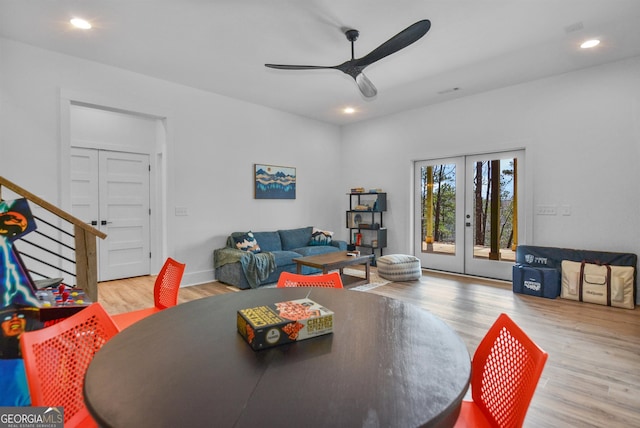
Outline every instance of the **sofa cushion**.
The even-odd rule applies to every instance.
[[[233,238],[236,248],[242,251],[249,251],[255,253],[261,252],[261,249],[252,232],[246,232],[248,233],[237,236],[234,236]]]
[[[264,232],[253,232],[255,238],[259,244],[262,251],[278,251],[282,250],[282,247],[279,233],[275,231],[268,231]]]
[[[291,251],[273,251],[272,253],[275,258],[276,267],[281,267],[295,263],[291,260],[302,256],[297,252]]]
[[[281,239],[282,249],[286,251],[290,251],[296,248],[304,247],[308,245],[311,238],[312,231],[312,227],[310,226],[308,227],[284,230],[278,230]]]
[[[330,245],[331,243],[334,232],[329,231],[325,231],[314,227],[312,230],[312,235],[308,245],[315,246]]]
[[[331,252],[335,252],[340,251],[339,248],[331,245],[327,245],[323,246],[308,246],[297,248],[292,250],[299,254],[298,258],[299,257],[309,256],[328,253]]]

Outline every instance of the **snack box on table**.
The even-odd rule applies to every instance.
[[[255,351],[327,334],[333,332],[333,312],[321,305],[307,298],[294,300],[239,310],[237,314],[237,329],[240,334]]]

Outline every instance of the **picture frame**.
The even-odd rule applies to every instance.
[[[357,212],[350,212],[349,215],[349,227],[351,228],[355,228],[359,227],[359,224],[363,222],[363,216],[361,213]]]
[[[296,168],[292,167],[261,164],[254,164],[254,199],[296,199]]]

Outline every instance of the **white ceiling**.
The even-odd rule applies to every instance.
[[[0,0],[0,36],[44,48],[331,123],[347,124],[539,78],[640,55],[640,0],[114,0]],[[430,19],[432,29],[418,42],[368,67],[364,72],[378,88],[378,95],[371,99],[363,98],[351,77],[335,70],[291,71],[267,69],[264,63],[319,65],[337,65],[350,58],[350,45],[343,33],[344,28],[357,28],[361,35],[355,45],[355,55],[360,58],[411,24],[422,19]],[[87,32],[71,29],[68,20],[76,15],[93,22],[94,28]],[[582,39],[600,37],[602,44],[593,50],[582,50],[578,46]],[[357,109],[354,115],[345,115],[340,110],[348,105]]]

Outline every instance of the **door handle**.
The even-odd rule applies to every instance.
[[[87,223],[93,226],[99,225],[97,224],[99,223],[95,220],[93,220]]]
[[[101,225],[105,225],[113,223],[111,222],[106,220],[102,220],[101,223]]]

